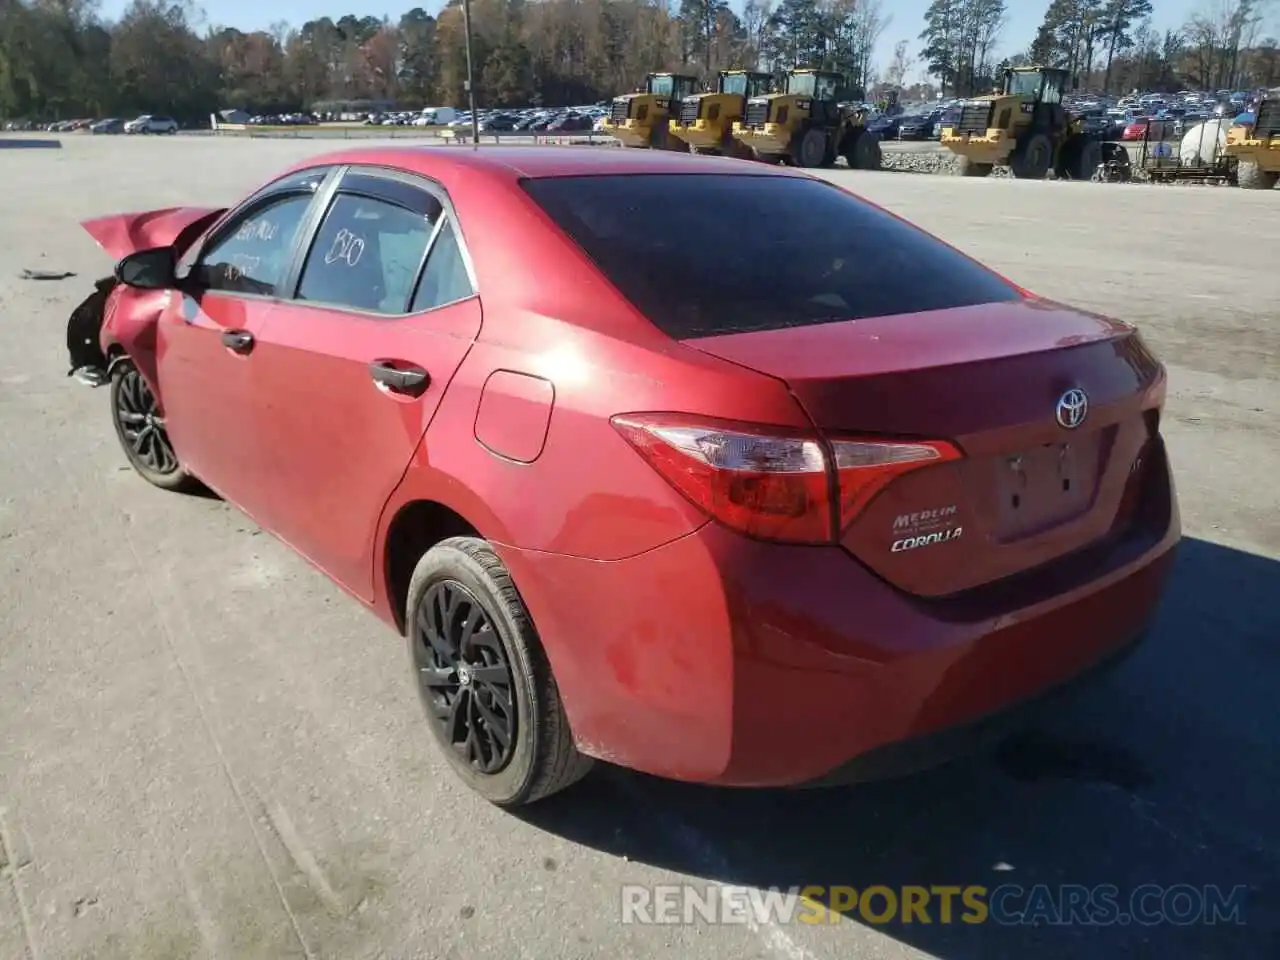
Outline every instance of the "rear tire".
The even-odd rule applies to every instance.
[[[444,540],[420,558],[409,585],[404,628],[420,696],[432,731],[447,761],[465,784],[495,805],[509,808],[529,804],[565,789],[587,774],[594,762],[577,751],[552,673],[530,616],[507,571],[488,543],[476,538],[461,537]],[[499,730],[506,729],[506,744]]]
[[[1084,181],[1092,180],[1097,172],[1098,168],[1104,161],[1104,154],[1101,142],[1094,140],[1089,140],[1080,145],[1078,156],[1074,158],[1075,162],[1073,167],[1069,172],[1074,179]]]
[[[804,168],[816,168],[822,166],[828,152],[827,135],[820,129],[813,126],[801,133],[793,143],[792,154],[792,160],[798,166]]]
[[[1053,148],[1049,137],[1044,134],[1033,134],[1013,153],[1010,164],[1015,177],[1021,179],[1044,180],[1053,162]]]
[[[1241,160],[1237,167],[1237,182],[1239,187],[1246,189],[1268,190],[1274,188],[1280,180],[1280,172],[1263,172],[1256,162]]]

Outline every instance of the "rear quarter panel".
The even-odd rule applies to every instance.
[[[491,540],[516,547],[608,561],[633,556],[695,530],[706,518],[641,459],[609,422],[615,414],[642,411],[685,411],[747,421],[807,426],[806,416],[780,381],[686,347],[662,334],[632,308],[516,184],[473,183],[465,180],[451,189],[462,231],[476,270],[485,319],[478,340],[456,375],[395,500],[441,499]],[[550,381],[555,396],[544,446],[534,463],[520,463],[496,455],[476,440],[475,425],[483,384],[500,369]]]

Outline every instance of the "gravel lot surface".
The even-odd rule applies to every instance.
[[[123,960],[334,958],[677,958],[681,960],[1064,957],[1273,957],[1280,934],[1278,646],[1280,578],[1280,194],[832,172],[829,176],[921,224],[1038,292],[1137,322],[1172,372],[1166,424],[1188,536],[1154,637],[1132,661],[1028,736],[986,757],[895,783],[802,794],[710,791],[609,770],[519,818],[490,808],[454,783],[421,721],[401,642],[284,547],[220,501],[164,494],[131,474],[111,432],[106,395],[65,379],[64,317],[112,264],[76,223],[90,216],[176,204],[231,202],[288,163],[333,146],[316,140],[66,138],[62,150],[0,150],[0,722],[0,958]],[[731,884],[1115,884],[1124,894],[1143,883],[1248,886],[1241,925],[1064,927],[939,925],[634,926],[620,924],[620,885],[685,880]],[[67,281],[21,280],[23,268],[75,271]]]

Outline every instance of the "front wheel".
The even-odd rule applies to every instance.
[[[1044,134],[1037,133],[1032,135],[1015,150],[1010,160],[1010,166],[1015,177],[1019,179],[1044,180],[1053,164],[1053,146],[1049,137]]]
[[[828,150],[828,139],[824,131],[815,127],[811,127],[800,134],[794,143],[792,151],[793,162],[798,166],[804,168],[816,168],[822,166],[827,156]]]
[[[1244,189],[1259,189],[1266,190],[1273,189],[1280,178],[1280,172],[1273,172],[1263,171],[1256,162],[1241,160],[1237,167],[1237,185]]]
[[[882,153],[879,135],[864,130],[855,134],[846,151],[846,161],[851,168],[860,170],[879,171],[882,167]]]
[[[118,437],[130,463],[143,478],[157,487],[171,491],[188,490],[197,486],[194,478],[182,468],[168,436],[164,415],[150,386],[131,360],[121,360],[112,368],[110,393],[113,422]]]
[[[551,669],[529,614],[506,569],[486,541],[461,536],[440,542],[421,558],[410,582],[406,610],[406,635],[419,693],[432,731],[451,767],[468,786],[497,806],[514,807],[536,802],[573,784],[587,774],[593,762],[576,750]]]

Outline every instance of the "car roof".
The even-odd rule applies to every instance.
[[[479,173],[505,180],[574,176],[662,173],[776,176],[804,176],[786,168],[736,159],[695,155],[662,150],[648,150],[601,146],[502,146],[472,146],[450,145],[369,147],[351,149],[310,158],[292,169],[342,163],[382,165],[440,179],[450,174]]]

